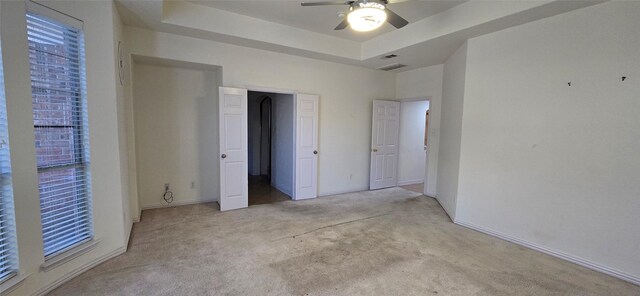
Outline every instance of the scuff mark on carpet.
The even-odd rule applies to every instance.
[[[302,233],[284,237],[271,241],[272,242],[278,241],[291,238],[294,238],[308,234],[324,229],[343,225],[362,221],[376,218],[388,215],[392,213],[394,211],[390,211],[385,213],[357,219],[352,220],[328,225],[316,228]]]

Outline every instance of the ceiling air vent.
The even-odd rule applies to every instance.
[[[387,71],[389,71],[397,69],[404,67],[406,67],[406,65],[397,63],[393,63],[395,64],[391,64],[377,68],[377,69]]]
[[[386,55],[380,58],[384,60],[388,59],[391,59],[397,57],[397,55],[395,54],[388,54],[390,55]]]

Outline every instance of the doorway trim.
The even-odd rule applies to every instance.
[[[247,86],[243,87],[247,89],[247,91],[258,92],[272,93],[287,94],[295,95],[299,93],[299,91],[297,90],[286,89],[276,88],[264,87],[260,86],[246,85]]]
[[[289,95],[293,95],[293,110],[292,114],[293,126],[292,134],[293,144],[292,150],[293,152],[291,156],[292,158],[292,162],[294,165],[292,175],[292,185],[291,200],[298,200],[296,193],[296,173],[297,147],[296,131],[297,129],[297,95],[301,93],[297,90],[267,87],[251,85],[247,85],[243,87],[246,88],[248,92],[257,92],[272,93]],[[276,100],[273,97],[272,100]]]
[[[425,164],[425,169],[423,179],[423,194],[427,195],[427,186],[428,182],[429,164],[430,146],[432,144],[428,144],[426,151]],[[432,96],[426,96],[424,97],[416,97],[397,99],[401,104],[407,102],[426,101],[430,104],[428,110],[431,114],[432,106]],[[432,137],[431,132],[427,131],[427,142],[432,143],[431,137]],[[400,120],[402,120],[402,107],[400,110]],[[431,120],[431,118],[428,119]]]
[[[295,106],[296,104],[296,96],[297,92],[293,90],[274,88],[265,87],[257,86],[245,86],[247,93],[252,92],[273,93],[278,94],[293,95],[293,105],[294,105],[292,114],[293,128],[292,135],[293,143],[292,152],[293,152],[291,156],[294,167],[293,166],[291,185],[292,183],[291,197],[290,195],[291,200],[296,200],[295,193],[295,160],[297,152],[296,149],[295,135],[296,131],[296,117],[297,115]],[[277,98],[271,98],[270,96],[273,105],[273,101]],[[274,152],[270,150],[270,155]],[[273,166],[273,163],[270,163],[270,166]],[[248,104],[247,105],[247,113],[248,111]],[[268,132],[271,133],[271,131]]]

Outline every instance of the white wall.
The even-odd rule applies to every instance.
[[[443,85],[442,104],[440,126],[440,138],[439,147],[437,199],[445,210],[449,215],[451,219],[455,219],[456,211],[456,201],[457,197],[460,156],[462,114],[465,89],[465,82],[467,43],[465,42],[447,61],[444,65],[443,76]]]
[[[260,50],[225,44],[211,41],[135,28],[128,28],[132,54],[206,64],[223,66],[222,77],[224,86],[243,87],[258,86],[291,90],[320,95],[319,136],[319,194],[324,195],[347,191],[364,190],[368,189],[371,133],[371,108],[373,99],[387,99],[395,97],[396,83],[395,74],[374,70]],[[267,69],[279,69],[274,72]]]
[[[640,90],[640,32],[640,1],[612,1],[470,40],[468,48],[458,200],[456,221],[509,237],[560,255],[580,263],[604,270],[640,284],[640,181],[640,101],[638,97]],[[624,83],[621,76],[629,77]]]
[[[174,196],[172,205],[217,200],[219,193],[218,143],[217,134],[218,125],[217,80],[217,73],[212,71],[142,64],[136,63],[134,70],[134,93],[133,100],[135,124],[137,169],[140,206],[146,208],[169,205],[162,199],[165,183],[169,183]],[[195,181],[195,188],[190,187]]]
[[[443,65],[436,65],[403,72],[397,74],[397,79],[396,98],[400,99],[415,98],[428,98],[430,102],[429,142],[428,153],[428,162],[427,175],[424,193],[430,196],[436,197],[437,170],[438,166],[440,113],[442,93]]]
[[[406,101],[401,103],[401,113],[399,143],[398,176],[398,184],[401,185],[423,183],[426,171],[425,171],[427,156],[424,146],[425,126],[426,112],[429,108],[429,101]]]
[[[1,21],[3,58],[12,162],[15,211],[21,275],[28,277],[8,295],[28,295],[46,291],[77,271],[83,270],[102,260],[123,252],[126,248],[125,235],[123,196],[120,148],[118,133],[117,94],[114,55],[116,28],[113,3],[105,1],[93,2],[45,2],[48,6],[84,21],[88,107],[91,154],[91,169],[93,200],[94,233],[99,242],[95,248],[53,269],[44,272],[39,266],[44,262],[40,221],[39,197],[35,155],[33,120],[31,112],[31,94],[25,18],[25,3],[21,1],[2,1]]]
[[[130,217],[133,222],[139,222],[141,211],[139,204],[135,146],[135,135],[133,107],[133,84],[132,80],[134,67],[129,47],[129,43],[128,30],[119,23],[121,34],[115,37],[122,38],[122,43],[124,55],[124,80],[123,84],[119,90],[119,115],[119,122],[124,121],[124,141],[126,144],[127,155],[125,156],[127,160],[127,167],[129,207]],[[118,133],[122,133],[121,128]]]
[[[128,150],[127,125],[128,124],[126,108],[128,87],[131,85],[128,73],[125,73],[124,80],[120,83],[120,75],[118,69],[119,58],[120,60],[118,49],[119,43],[124,53],[123,57],[128,64],[126,49],[126,45],[124,27],[120,19],[117,9],[113,9],[114,40],[114,61],[116,61],[116,70],[114,74],[116,83],[118,130],[119,154],[120,155],[121,189],[123,212],[124,241],[128,242],[129,237],[133,224],[133,217],[131,203],[131,193],[130,189],[131,185],[129,173],[129,160]]]
[[[291,197],[293,193],[294,161],[293,146],[294,146],[293,135],[294,120],[293,116],[294,108],[294,99],[292,94],[276,94],[272,101],[273,105],[272,145],[272,186],[278,189]]]

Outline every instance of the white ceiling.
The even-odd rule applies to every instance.
[[[269,21],[350,40],[359,41],[365,41],[396,29],[388,23],[381,28],[370,32],[358,32],[348,29],[336,31],[332,29],[342,20],[338,14],[348,12],[348,5],[304,7],[300,6],[300,2],[316,2],[316,0],[306,0],[302,1],[284,0],[275,1],[265,0],[240,1],[198,0],[191,0],[190,2]],[[410,0],[408,1],[391,1],[387,8],[406,19],[412,23],[449,9],[469,0]]]
[[[202,39],[294,55],[372,68],[378,68],[395,62],[408,65],[393,72],[399,72],[442,63],[467,39],[600,3],[607,0],[535,0],[503,1],[487,0],[461,1],[456,0],[426,1],[417,0],[391,4],[390,8],[412,22],[399,30],[388,25],[370,34],[360,35],[348,29],[337,33],[332,29],[340,21],[337,17],[337,7],[301,7],[298,1],[288,0],[273,1],[259,0],[210,1],[194,0],[181,1],[167,0],[117,0],[116,6],[125,25]],[[380,58],[391,53],[398,54],[396,58],[385,60]]]

